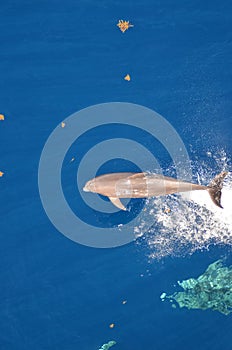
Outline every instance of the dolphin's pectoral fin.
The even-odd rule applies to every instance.
[[[109,197],[110,201],[117,207],[122,210],[126,211],[127,210],[125,206],[121,203],[120,199],[116,197],[117,198],[113,197]]]

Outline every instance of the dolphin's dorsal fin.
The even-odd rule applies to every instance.
[[[143,172],[139,173],[134,173],[136,174],[131,173],[133,174],[129,176],[129,178],[133,178],[134,179],[139,178],[143,178],[147,175],[149,175],[147,173]]]
[[[116,197],[109,197],[110,201],[118,208],[125,211],[127,210],[125,206],[121,203],[120,199]]]

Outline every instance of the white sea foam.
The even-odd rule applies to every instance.
[[[143,219],[135,229],[136,236],[140,236],[140,234],[148,225],[152,226],[147,234],[141,238],[149,247],[149,256],[151,259],[156,258],[161,258],[168,255],[174,255],[181,256],[192,253],[197,250],[207,249],[212,244],[224,244],[232,246],[232,173],[229,173],[224,182],[221,202],[224,209],[218,208],[213,203],[207,191],[196,191],[186,194],[174,195],[152,198],[148,200]],[[204,163],[204,168],[196,163],[193,171],[197,169],[196,179],[203,184],[208,184],[216,174],[212,169],[206,168]],[[227,169],[228,159],[220,154],[216,160],[219,165],[217,172]]]

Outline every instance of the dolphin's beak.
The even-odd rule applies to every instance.
[[[85,185],[83,188],[83,191],[88,192],[94,192],[95,186],[95,182],[91,180],[89,180]]]
[[[86,192],[90,192],[89,183],[89,181],[88,181],[83,188],[83,191]]]

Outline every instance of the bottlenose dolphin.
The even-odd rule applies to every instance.
[[[157,174],[147,173],[138,173],[122,172],[120,173],[112,173],[99,176],[87,182],[83,189],[86,192],[91,192],[100,194],[108,197],[113,204],[120,209],[126,210],[125,206],[121,203],[120,198],[145,198],[171,194],[181,192],[186,192],[198,190],[207,190],[211,198],[215,205],[221,208],[221,191],[224,179],[228,172],[222,172],[214,178],[208,186],[200,185],[182,181],[177,179]]]

